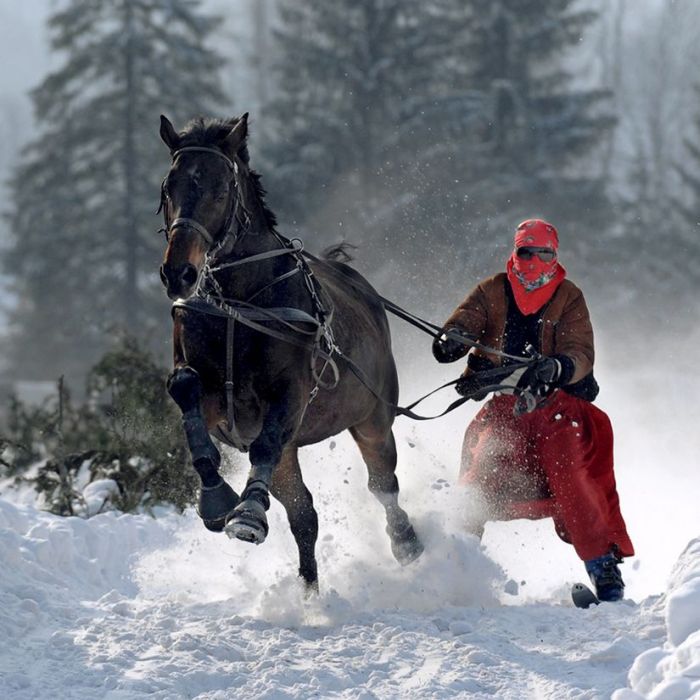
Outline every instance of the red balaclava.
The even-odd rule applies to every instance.
[[[516,229],[514,240],[514,249],[507,263],[507,275],[519,310],[525,315],[536,313],[543,305],[547,303],[566,276],[566,271],[558,262],[557,258],[545,263],[536,254],[529,260],[520,259],[516,253],[519,248],[531,246],[558,250],[558,234],[555,227],[542,219],[531,219],[523,222]]]

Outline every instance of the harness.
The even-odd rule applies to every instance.
[[[229,211],[219,241],[200,223],[192,218],[180,217],[168,222],[167,194],[164,179],[161,190],[161,208],[164,213],[166,239],[176,227],[187,227],[201,235],[210,247],[193,293],[186,299],[177,299],[172,306],[172,310],[183,309],[197,313],[226,319],[226,369],[225,386],[227,429],[233,441],[239,444],[243,442],[236,427],[234,403],[234,347],[236,322],[260,333],[295,346],[310,350],[310,371],[314,383],[304,409],[314,400],[321,388],[330,390],[337,386],[340,376],[336,361],[333,356],[338,350],[333,335],[331,324],[333,313],[332,303],[326,294],[327,304],[321,299],[322,289],[302,254],[303,245],[300,239],[287,239],[272,231],[282,247],[220,264],[214,262],[225,245],[234,245],[247,233],[250,217],[243,204],[241,196],[229,197]],[[296,263],[292,269],[278,276],[257,290],[245,300],[227,298],[214,274],[219,271],[291,254]],[[263,307],[253,304],[252,300],[265,291],[297,274],[301,274],[313,306],[313,315],[301,309],[293,307]],[[173,162],[184,152],[194,151],[211,153],[223,159],[229,169],[234,187],[238,188],[236,173],[238,169],[236,163],[218,149],[192,146],[182,148],[173,153]],[[325,380],[324,375],[330,368],[331,378]],[[270,323],[281,326],[281,330],[270,327]],[[319,371],[316,367],[320,360],[323,364]]]
[[[234,246],[248,231],[251,218],[240,197],[229,196],[228,212],[218,241],[201,223],[191,218],[180,217],[168,222],[168,197],[164,178],[161,188],[161,200],[158,212],[163,210],[166,240],[175,228],[187,227],[199,234],[210,247],[194,290],[188,298],[175,300],[172,308],[226,319],[226,371],[225,386],[227,429],[233,444],[242,445],[243,441],[236,427],[234,403],[234,354],[235,324],[239,323],[257,332],[298,347],[310,350],[310,370],[314,383],[300,417],[299,423],[321,388],[331,390],[338,385],[340,374],[335,357],[342,359],[357,378],[376,398],[394,409],[397,415],[404,415],[415,420],[431,420],[448,414],[471,398],[472,394],[454,400],[442,413],[432,416],[417,415],[412,409],[433,394],[457,383],[459,378],[446,383],[404,407],[388,401],[375,389],[362,368],[344,354],[335,341],[331,325],[333,314],[332,300],[326,294],[307,263],[306,258],[342,274],[345,280],[357,289],[358,285],[342,271],[304,250],[301,239],[288,239],[273,229],[272,233],[279,242],[280,248],[215,265],[216,257],[226,245]],[[214,274],[222,270],[271,259],[285,255],[294,256],[296,264],[292,269],[276,277],[249,296],[245,301],[226,297]],[[457,337],[466,345],[512,361],[507,367],[498,367],[480,372],[479,376],[496,382],[480,388],[473,394],[507,389],[518,394],[522,411],[532,411],[535,406],[535,398],[529,391],[497,382],[519,369],[529,367],[537,358],[511,355],[464,337]],[[253,299],[277,284],[301,273],[313,306],[314,316],[296,307],[261,307],[252,303]],[[403,309],[393,302],[377,294],[378,299],[386,310],[436,339],[442,332],[442,328]],[[172,153],[173,164],[183,152],[207,152],[223,159],[229,170],[234,189],[239,189],[237,163],[218,149],[200,146],[186,146]],[[329,367],[332,375],[329,382],[323,376]],[[282,330],[271,328],[268,323],[280,325]],[[321,370],[316,370],[319,359],[323,362]],[[322,294],[327,299],[326,305],[321,298]]]

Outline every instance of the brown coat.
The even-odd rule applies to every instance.
[[[575,367],[573,376],[569,380],[570,384],[576,383],[592,371],[594,359],[594,338],[588,310],[582,292],[573,282],[565,278],[541,313],[543,321],[541,328],[540,343],[541,352],[545,355],[563,354],[573,360]],[[480,283],[457,308],[445,323],[445,328],[457,328],[477,339],[480,343],[498,350],[503,350],[504,333],[507,315],[507,298],[504,285],[508,283],[506,273],[499,273]],[[475,348],[473,354],[484,356],[498,365],[502,362],[498,357]]]

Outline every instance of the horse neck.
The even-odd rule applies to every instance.
[[[259,254],[287,247],[274,230],[274,225],[270,220],[255,176],[246,163],[236,158],[238,169],[238,181],[239,193],[247,215],[247,230],[241,231],[232,249],[225,257],[226,262],[241,260]],[[241,300],[246,300],[261,289],[297,265],[297,258],[290,253],[265,260],[257,261],[223,271],[220,281],[230,297]],[[274,285],[268,292],[256,297],[255,302],[264,305],[266,301],[284,301],[283,305],[307,306],[308,296],[303,280],[300,275],[295,275]]]

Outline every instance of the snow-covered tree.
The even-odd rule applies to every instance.
[[[59,373],[80,374],[106,344],[108,331],[119,326],[138,336],[155,327],[165,328],[167,312],[156,278],[163,241],[155,235],[159,220],[154,216],[167,157],[158,136],[158,115],[163,112],[179,123],[197,114],[209,114],[223,98],[219,86],[220,58],[207,44],[218,19],[201,13],[199,0],[68,0],[50,19],[52,50],[61,57],[60,65],[32,92],[37,124],[36,136],[26,148],[12,180],[11,244],[4,263],[18,301],[12,317],[14,365],[23,376],[54,377]]]
[[[643,20],[631,28],[623,46],[625,61],[622,84],[621,131],[624,160],[620,160],[619,210],[623,218],[623,235],[620,241],[621,255],[630,249],[637,251],[648,250],[650,237],[663,238],[664,255],[642,255],[635,266],[635,286],[644,285],[644,293],[650,295],[673,293],[674,297],[681,291],[697,294],[700,279],[693,261],[700,249],[698,208],[700,204],[700,86],[694,85],[695,73],[688,68],[697,64],[700,54],[694,29],[700,19],[700,6],[689,0],[649,7]],[[689,305],[678,304],[678,308],[685,310]],[[660,316],[667,320],[665,309]]]
[[[271,147],[266,150],[274,205],[282,205],[283,222],[291,218],[329,240],[344,236],[372,248],[369,265],[389,258],[407,274],[406,283],[435,277],[456,264],[471,266],[475,274],[494,263],[494,240],[505,240],[518,218],[537,213],[547,215],[569,230],[578,247],[586,241],[571,229],[582,221],[581,231],[593,231],[597,215],[606,206],[604,169],[596,149],[615,121],[606,107],[606,92],[575,81],[575,49],[595,13],[579,10],[574,0],[545,0],[533,4],[512,0],[394,0],[322,3],[309,0],[281,0],[282,26],[277,36],[279,93],[269,112],[276,123],[270,133]]]

